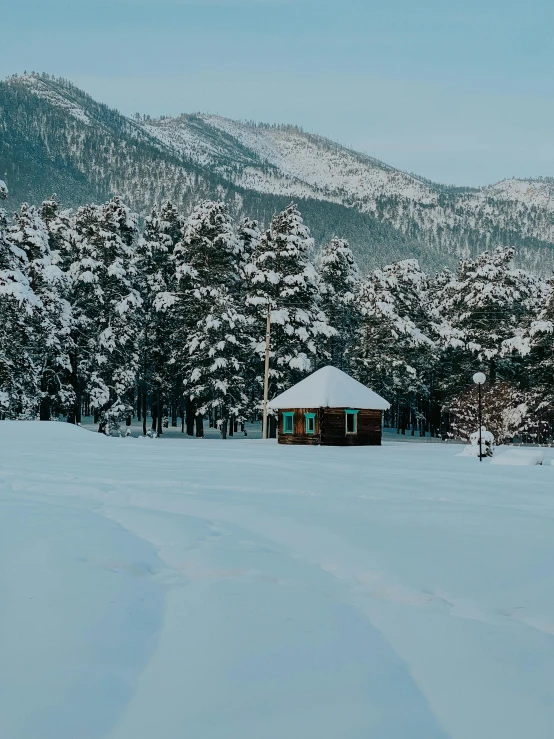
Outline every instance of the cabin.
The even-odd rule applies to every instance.
[[[370,389],[335,367],[328,366],[318,370],[311,375],[276,397],[268,405],[278,412],[278,443],[285,444],[332,445],[344,446],[380,445],[382,437],[382,413],[391,406],[387,401]]]

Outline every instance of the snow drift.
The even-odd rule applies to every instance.
[[[110,438],[61,423],[1,422],[0,435],[0,736],[12,739],[137,739],[198,737],[204,739],[334,739],[338,737],[391,739],[551,739],[554,711],[549,688],[554,682],[553,467],[546,466],[530,481],[529,471],[456,458],[451,445],[386,443],[381,447],[348,448],[282,447],[273,442],[177,441]]]
[[[495,457],[491,460],[491,464],[513,466],[529,466],[542,465],[544,460],[545,455],[543,450],[510,449]]]

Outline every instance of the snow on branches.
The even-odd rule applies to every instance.
[[[392,402],[385,421],[403,431],[466,435],[474,422],[471,377],[477,369],[487,373],[487,423],[503,441],[515,435],[548,443],[554,437],[554,285],[514,266],[514,249],[500,246],[461,261],[457,271],[426,276],[415,259],[403,259],[361,276],[347,241],[336,237],[323,246],[314,264],[315,245],[295,203],[275,214],[265,227],[244,215],[234,222],[224,201],[200,201],[187,217],[168,201],[153,209],[139,232],[138,217],[116,196],[103,205],[86,205],[73,212],[61,209],[54,196],[37,208],[24,204],[11,219],[0,209],[0,415],[11,418],[64,416],[77,423],[83,410],[94,415],[100,430],[110,434],[135,411],[150,411],[156,432],[186,408],[188,433],[202,434],[202,417],[206,415],[225,434],[234,424],[259,414],[263,389],[266,319],[270,316],[270,398],[327,362],[346,369]],[[5,199],[8,190],[0,183],[0,198]]]
[[[271,390],[273,394],[286,388],[314,369],[318,361],[327,361],[326,341],[337,332],[328,322],[325,314],[320,306],[319,282],[317,272],[310,259],[313,242],[295,204],[291,204],[284,210],[273,217],[269,227],[254,248],[250,264],[247,268],[247,291],[246,304],[250,307],[255,351],[261,359],[265,346],[265,332],[266,314],[269,306],[272,326],[271,355]],[[257,383],[261,384],[261,364]]]
[[[88,385],[91,408],[96,411],[100,422],[99,431],[107,433],[118,428],[122,420],[131,413],[130,395],[134,388],[138,364],[137,338],[138,332],[138,313],[143,302],[136,287],[135,244],[137,217],[117,196],[102,206],[86,206],[77,210],[74,227],[76,235],[69,275],[71,282],[71,300],[73,308],[73,328],[74,340],[73,373]]]
[[[361,321],[356,344],[353,350],[353,363],[357,378],[375,388],[387,397],[396,395],[407,396],[425,392],[427,374],[431,368],[435,353],[435,341],[425,332],[430,332],[431,324],[425,305],[426,301],[425,291],[426,279],[416,260],[405,260],[373,271],[361,284],[358,297]]]

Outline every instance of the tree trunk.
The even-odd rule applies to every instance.
[[[232,416],[229,420],[229,436],[233,436],[234,434],[234,420]]]
[[[77,387],[75,407],[76,413],[76,423],[79,424],[81,423],[81,405],[82,389],[80,380],[77,378],[76,388]]]
[[[147,410],[147,394],[145,389],[142,394],[142,411],[143,431],[143,435],[146,436]]]
[[[77,408],[76,408],[78,393],[77,358],[75,353],[70,356],[71,369],[70,380],[73,390],[75,394],[75,402],[71,404],[70,408],[68,410],[68,422],[73,424],[77,424]]]
[[[154,397],[152,397],[151,408],[151,419],[152,417],[151,430],[156,433],[157,420],[157,416],[158,410],[157,412],[158,405],[156,401],[154,401]]]
[[[189,396],[185,396],[185,404],[186,426],[187,431],[186,432],[188,436],[194,436],[195,422],[195,408]]]
[[[44,370],[41,376],[41,397],[39,411],[39,417],[41,421],[49,421],[51,417],[50,398],[48,394],[49,385],[47,376]]]
[[[160,437],[163,433],[163,406],[161,398],[161,392],[159,389],[158,391],[157,410],[158,414],[157,425],[157,433]]]
[[[222,439],[226,439],[227,437],[228,422],[226,418],[222,420],[221,427],[221,433]]]
[[[102,412],[95,408],[95,413],[97,413],[100,420],[99,421],[98,432],[105,434],[107,427],[107,420],[103,412],[109,407],[109,402],[107,405],[102,407]]]
[[[171,423],[172,427],[177,427],[177,401],[175,396],[172,400],[171,409]]]
[[[200,414],[195,416],[196,430],[196,438],[200,438],[204,437],[203,424],[203,418]]]

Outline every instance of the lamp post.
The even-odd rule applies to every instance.
[[[269,372],[270,348],[271,316],[271,304],[268,299],[267,309],[266,326],[265,359],[264,374],[264,389],[263,412],[262,435],[263,440],[268,438],[268,406]]]
[[[481,463],[483,457],[482,452],[482,392],[481,390],[482,386],[486,380],[485,374],[481,372],[478,372],[473,375],[473,380],[478,386],[478,402],[479,444],[479,458]]]

